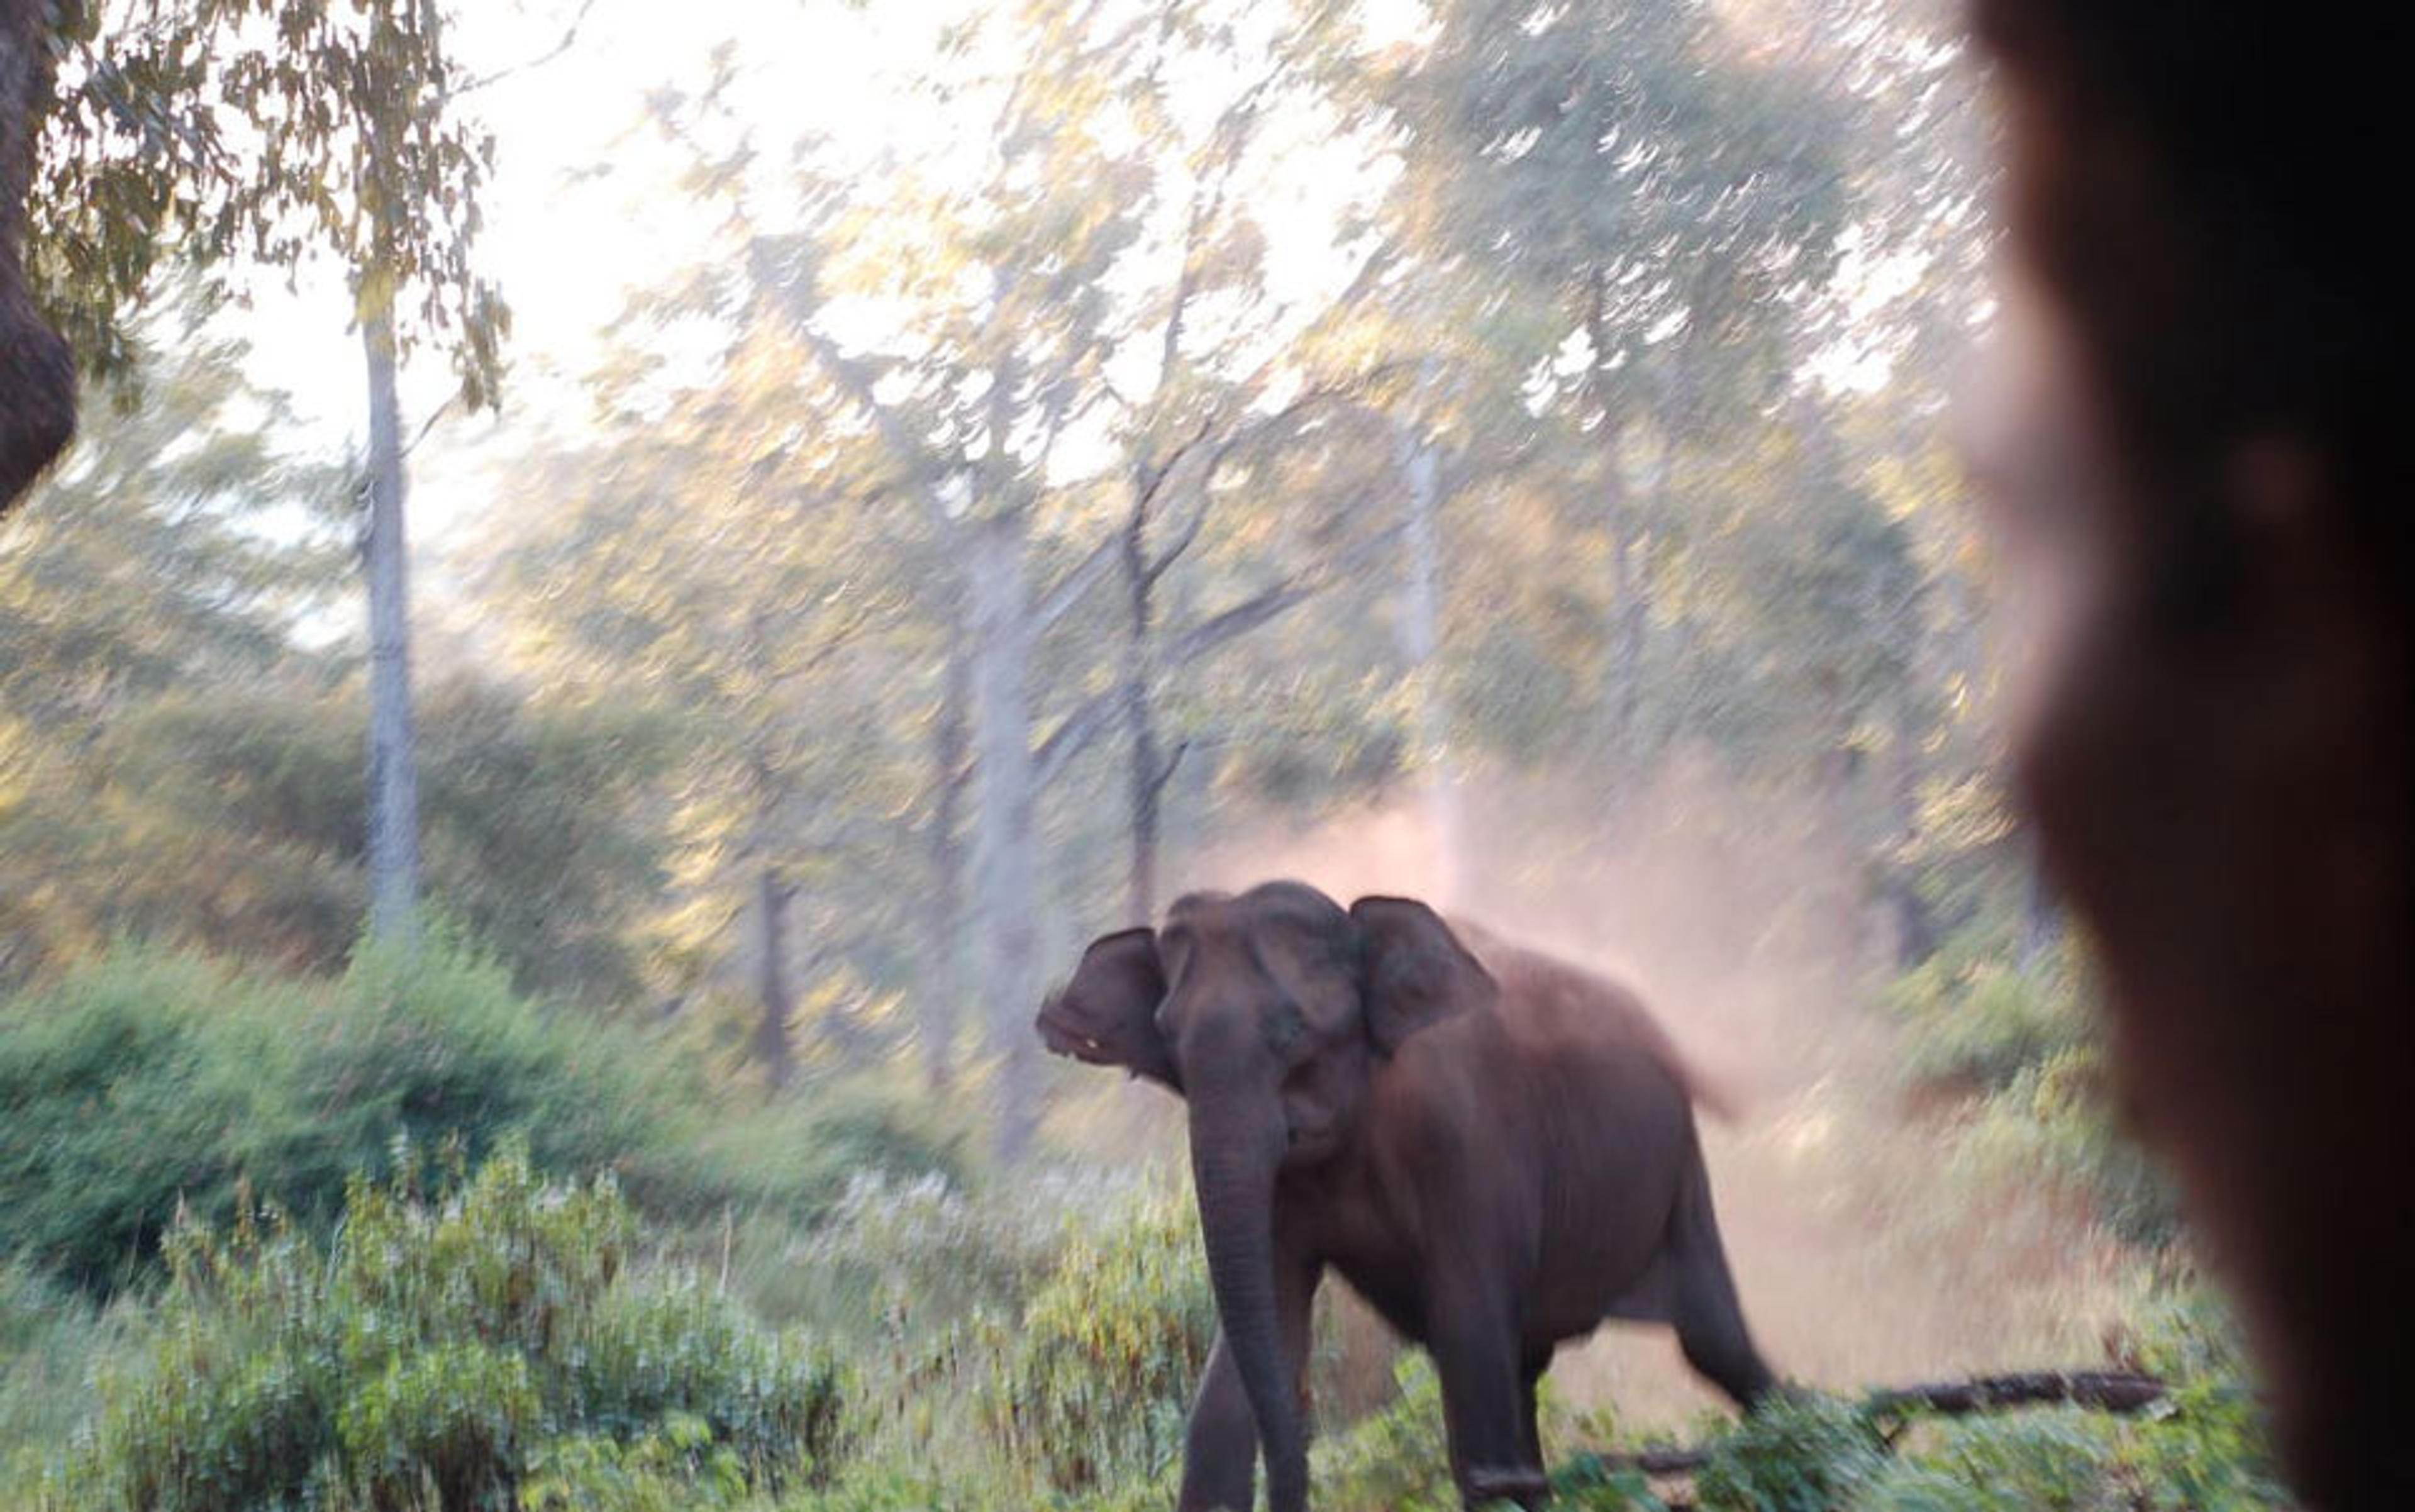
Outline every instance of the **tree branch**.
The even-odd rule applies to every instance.
[[[527,60],[470,80],[452,92],[456,97],[472,93],[510,77],[549,63],[567,52],[574,44],[586,19],[594,7],[596,0],[582,1],[558,43],[548,52]]]
[[[1280,410],[1238,427],[1219,441],[1208,457],[1197,484],[1195,505],[1172,543],[1145,567],[1145,579],[1153,584],[1190,548],[1201,532],[1210,508],[1209,489],[1217,473],[1235,453],[1301,421],[1313,409],[1323,404],[1353,402],[1370,382],[1387,373],[1391,365],[1381,365],[1352,380],[1305,391]],[[1182,459],[1206,437],[1209,427],[1204,422],[1199,432],[1169,458],[1156,478],[1162,485]],[[1143,497],[1146,501],[1157,492],[1154,484]]]
[[[1122,689],[1118,687],[1092,696],[1075,708],[1036,748],[1033,755],[1033,781],[1036,787],[1045,787],[1103,728],[1121,706]]]
[[[891,408],[880,403],[875,395],[878,380],[863,363],[846,355],[812,321],[808,302],[790,291],[772,259],[772,237],[757,236],[748,245],[748,270],[758,290],[775,304],[792,333],[806,343],[830,380],[870,418],[902,466],[914,470],[915,489],[934,522],[944,523],[945,510],[920,467],[928,459],[921,439],[910,432]]]
[[[408,445],[402,448],[400,456],[407,457],[414,453],[435,426],[454,405],[459,397],[458,393],[449,396],[432,410]]]
[[[1150,790],[1153,794],[1162,791],[1176,774],[1185,756],[1191,748],[1190,741],[1178,741],[1160,770],[1150,778]]]
[[[1031,610],[1034,631],[1044,631],[1063,618],[1097,582],[1117,559],[1120,545],[1119,537],[1111,533],[1034,603]]]
[[[2028,1372],[1981,1377],[1959,1382],[1918,1385],[1872,1392],[1869,1405],[1882,1411],[1912,1409],[1955,1415],[2015,1406],[2066,1402],[2116,1414],[2142,1411],[2168,1396],[2168,1385],[2157,1377],[2129,1371],[2075,1371],[2067,1372]]]
[[[1164,664],[1182,667],[1200,660],[1224,645],[1277,619],[1347,578],[1356,568],[1399,536],[1404,528],[1396,524],[1367,536],[1313,576],[1299,576],[1285,578],[1197,623],[1170,643]],[[1120,707],[1124,690],[1119,685],[1091,696],[1069,713],[1034,751],[1034,784],[1045,786],[1105,728]]]
[[[1928,1412],[1944,1415],[1960,1415],[2018,1406],[2068,1403],[2117,1414],[2139,1413],[2168,1398],[2168,1384],[2155,1377],[2122,1370],[2016,1373],[1875,1390],[1864,1400],[1872,1413]],[[1608,1470],[1632,1469],[1649,1475],[1688,1475],[1707,1464],[1713,1451],[1706,1446],[1656,1448],[1628,1453],[1579,1456],[1578,1461]]]
[[[1197,279],[1208,228],[1221,217],[1229,187],[1249,142],[1263,96],[1289,67],[1289,59],[1280,58],[1224,109],[1210,134],[1209,152],[1222,154],[1201,166],[1201,175],[1193,186],[1185,225],[1180,265],[1162,338],[1158,387],[1161,393],[1178,367],[1186,313],[1197,288]]]

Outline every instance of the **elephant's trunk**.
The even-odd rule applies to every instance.
[[[1207,1088],[1195,1088],[1192,1100],[1191,1142],[1192,1165],[1211,1282],[1224,1338],[1256,1419],[1268,1474],[1269,1512],[1304,1512],[1307,1497],[1306,1448],[1297,1383],[1290,1379],[1278,1315],[1272,1239],[1273,1184],[1284,1146],[1283,1120],[1268,1098],[1220,1097]]]

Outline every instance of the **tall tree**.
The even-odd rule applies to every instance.
[[[1417,414],[1394,416],[1394,459],[1398,469],[1404,527],[1403,563],[1399,625],[1402,656],[1415,684],[1413,723],[1433,869],[1432,887],[1440,905],[1460,903],[1464,865],[1457,767],[1451,753],[1451,714],[1441,658],[1444,589],[1441,535],[1443,490],[1440,449]]]
[[[369,418],[363,553],[368,605],[369,668],[368,741],[369,931],[372,937],[408,944],[414,928],[420,873],[418,778],[413,729],[404,453],[397,378],[407,336],[424,325],[452,328],[464,403],[472,411],[487,402],[500,375],[499,341],[508,322],[498,295],[471,267],[480,189],[493,144],[461,120],[454,99],[459,70],[445,47],[443,13],[431,0],[356,0],[351,26],[320,13],[314,27],[289,29],[289,42],[324,69],[318,84],[343,104],[355,128],[345,184],[357,213],[334,245],[350,267],[364,354]],[[423,297],[414,322],[403,299],[415,286]]]
[[[394,369],[418,340],[436,338],[447,349],[470,409],[492,399],[507,319],[496,292],[472,269],[480,194],[493,142],[463,122],[457,99],[464,82],[443,41],[443,14],[434,0],[197,0],[171,7],[131,0],[49,7],[10,0],[1,31],[15,38],[28,11],[52,22],[38,57],[62,59],[54,96],[7,53],[0,85],[48,109],[40,140],[25,272],[36,301],[52,313],[98,374],[134,374],[127,315],[145,298],[163,262],[221,271],[236,262],[280,269],[330,254],[348,271],[367,364],[370,412],[365,542],[372,656],[373,932],[407,936],[416,884],[416,801],[411,756],[402,453]],[[6,298],[15,269],[0,255],[0,335],[22,330]],[[1,192],[0,247],[11,246],[16,195]],[[0,191],[13,190],[20,153],[0,150]]]
[[[1595,479],[1612,601],[1605,710],[1613,782],[1626,780],[1642,756],[1639,703],[1657,579],[1670,530],[1661,496],[1672,450],[1694,442],[1712,410],[1746,413],[1785,384],[1794,312],[1822,286],[1840,223],[1843,186],[1825,152],[1836,106],[1824,81],[1744,50],[1713,7],[1659,0],[1635,6],[1597,0],[1539,9],[1501,0],[1456,0],[1438,8],[1433,39],[1374,79],[1374,96],[1406,133],[1397,212],[1406,241],[1427,253],[1426,276],[1481,288],[1478,307],[1508,306],[1518,325],[1501,328],[1499,375],[1595,442]],[[1657,463],[1635,467],[1638,445]]]
[[[27,191],[35,172],[34,145],[49,104],[53,67],[45,26],[46,0],[0,0],[0,514],[5,514],[22,490],[66,445],[74,427],[76,395],[71,358],[66,343],[38,314],[22,266]]]
[[[975,959],[992,1010],[991,1033],[1000,1072],[999,1147],[1012,1158],[1027,1145],[1038,1114],[1038,1062],[1026,1020],[1039,991],[1039,887],[1031,675],[1035,640],[1112,561],[1102,548],[1048,588],[1033,585],[1033,517],[1048,481],[1050,458],[1105,351],[1103,273],[1137,232],[1132,187],[1146,170],[1136,148],[1109,142],[1092,110],[1101,75],[1125,56],[1118,38],[1094,30],[1096,11],[1031,4],[996,17],[1027,67],[1007,80],[930,81],[935,98],[956,87],[993,101],[992,153],[976,180],[950,193],[899,173],[887,187],[889,223],[912,227],[922,256],[901,262],[871,229],[871,203],[825,201],[818,225],[756,243],[758,282],[783,298],[827,374],[889,447],[901,492],[952,545],[962,569],[961,644],[968,659]],[[831,329],[834,301],[878,295],[906,312],[878,343],[851,352]]]

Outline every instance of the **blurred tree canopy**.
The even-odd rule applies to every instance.
[[[50,7],[56,77],[43,119],[29,207],[27,277],[37,301],[95,377],[140,379],[137,312],[158,290],[161,275],[202,273],[223,292],[238,266],[290,271],[315,255],[330,256],[352,276],[364,309],[398,302],[404,346],[424,336],[442,343],[472,408],[488,401],[500,379],[500,341],[509,323],[498,292],[472,270],[479,188],[491,168],[493,139],[446,108],[468,81],[445,50],[443,11],[427,0],[86,0]]]
[[[1217,836],[1423,790],[1434,801],[1503,775],[1571,784],[1611,828],[1672,761],[1709,758],[1735,784],[1792,794],[1861,861],[1850,886],[1892,966],[1972,928],[2014,947],[2039,925],[2018,845],[1995,814],[1980,549],[1941,420],[1942,357],[1976,322],[1976,127],[1938,17],[1876,0],[1773,19],[1748,6],[1444,3],[1382,30],[1346,6],[1029,1],[952,16],[894,89],[949,128],[908,141],[772,140],[731,103],[737,51],[699,87],[652,96],[646,128],[685,164],[676,211],[711,229],[704,255],[636,289],[585,384],[588,422],[532,434],[510,462],[516,503],[459,541],[460,591],[417,617],[437,651],[419,759],[430,903],[474,931],[526,986],[622,1016],[679,1015],[771,1082],[914,1054],[931,1085],[994,1074],[1007,1147],[1028,1139],[1041,1090],[1027,1019],[1049,969],[1096,929],[1140,916]],[[328,248],[422,291],[406,322],[450,342],[474,395],[491,391],[495,307],[466,262],[491,144],[440,109],[468,87],[426,7],[86,7],[68,18],[36,248],[39,285],[92,351],[141,360],[145,409],[103,419],[0,554],[0,966],[22,981],[128,932],[322,970],[347,951],[364,910],[363,647],[328,611],[356,507],[337,469],[279,451],[285,412],[242,384],[240,349],[124,314],[157,268]],[[389,163],[348,116],[367,101],[410,152]]]

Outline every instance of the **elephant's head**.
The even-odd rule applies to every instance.
[[[1037,1028],[1051,1050],[1096,1064],[1119,1066],[1172,1088],[1189,1101],[1192,1162],[1214,1293],[1226,1337],[1261,1427],[1273,1507],[1298,1506],[1293,1488],[1304,1495],[1305,1454],[1295,1393],[1279,1368],[1271,1228],[1273,1187],[1280,1170],[1331,1159],[1354,1138],[1375,1067],[1423,1028],[1492,1004],[1493,980],[1429,906],[1404,898],[1363,897],[1348,909],[1303,884],[1273,881],[1238,895],[1192,894],[1174,904],[1162,932],[1141,927],[1103,936],[1089,946],[1071,981],[1041,1009]]]

